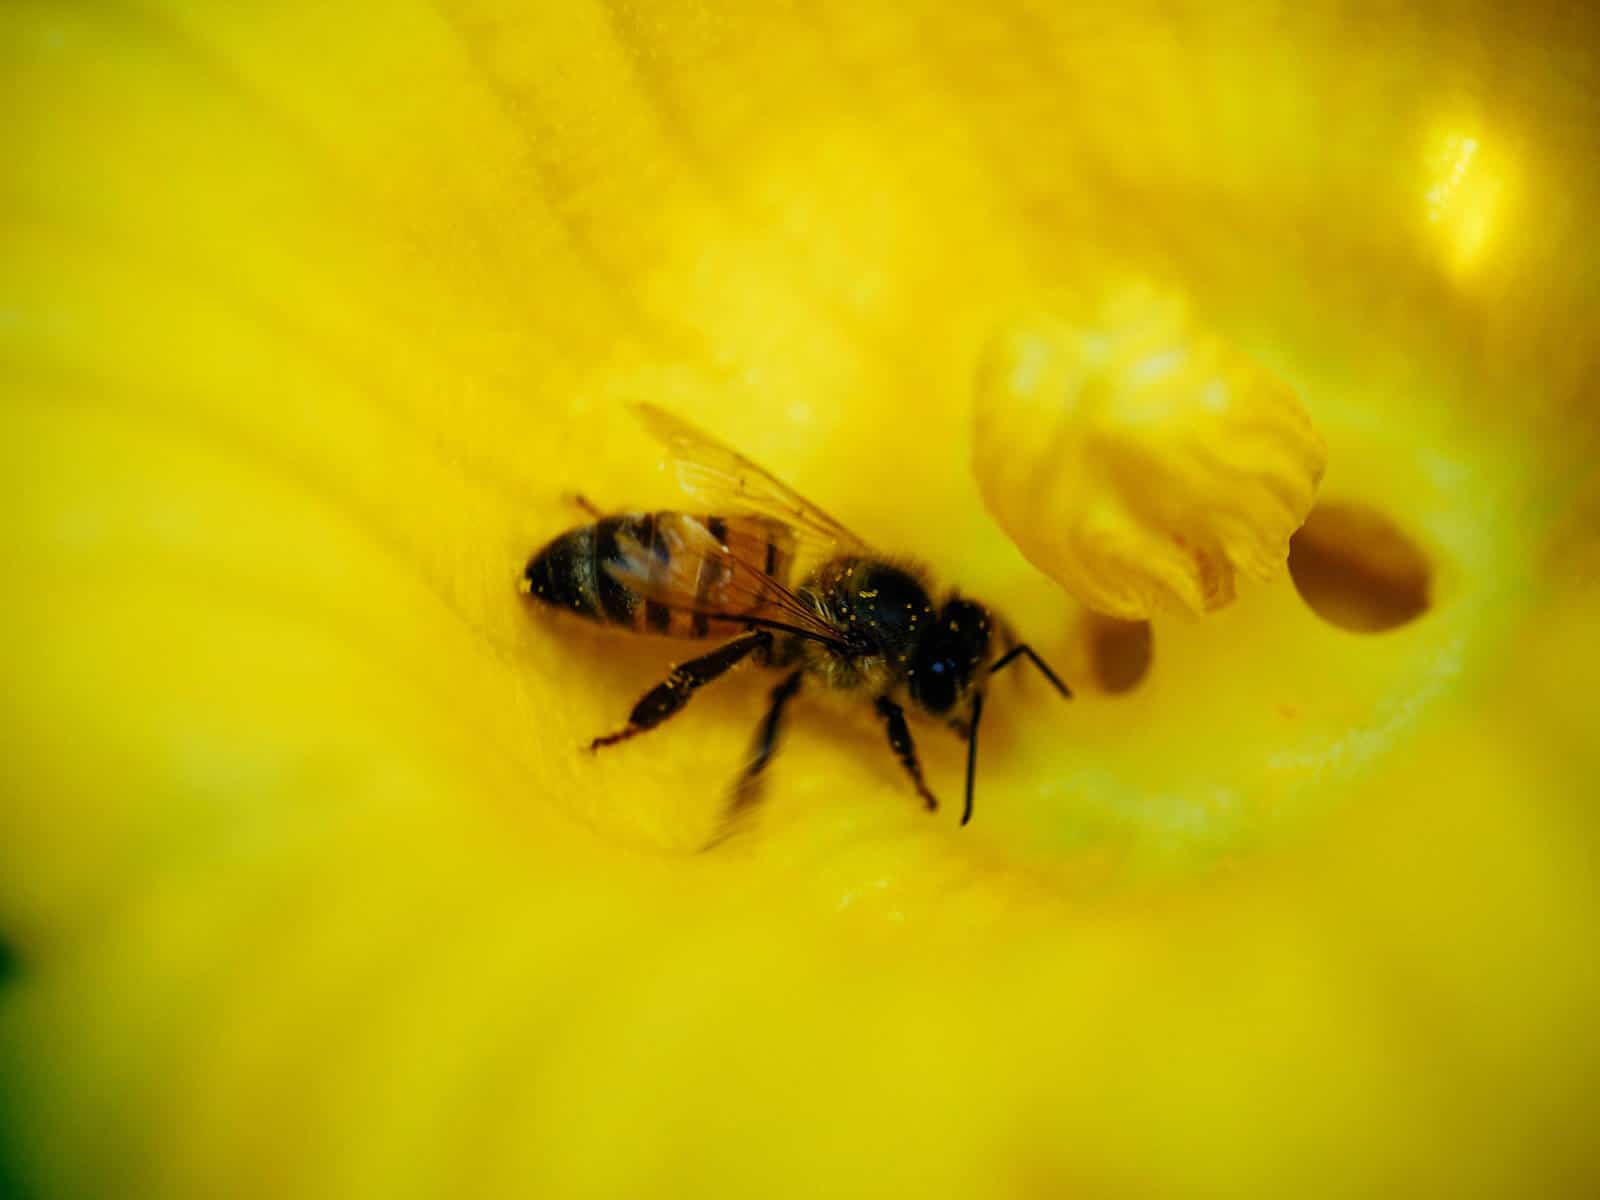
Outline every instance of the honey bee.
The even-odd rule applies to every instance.
[[[684,708],[696,691],[747,658],[786,674],[773,689],[751,756],[732,793],[729,821],[756,798],[758,781],[776,750],[786,708],[805,682],[869,699],[885,726],[889,744],[930,812],[939,806],[923,775],[906,716],[906,707],[944,723],[968,744],[963,826],[971,819],[979,724],[989,677],[1023,657],[1035,665],[1064,698],[1072,693],[1044,661],[985,606],[951,591],[935,606],[930,576],[920,565],[884,556],[751,460],[669,413],[646,403],[635,410],[649,432],[664,443],[684,487],[721,516],[664,511],[603,515],[585,503],[595,521],[562,534],[530,558],[519,581],[520,589],[543,603],[602,624],[681,639],[729,638],[720,647],[672,668],[666,680],[644,694],[620,729],[594,738],[588,748],[597,751],[653,729]],[[790,580],[801,557],[813,564],[793,587]]]

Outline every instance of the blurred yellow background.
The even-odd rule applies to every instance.
[[[407,1196],[1591,1194],[1596,1185],[1596,694],[1600,689],[1600,483],[1596,483],[1600,172],[1600,20],[1588,5],[1446,4],[687,3],[75,4],[20,0],[0,12],[5,153],[0,175],[5,790],[0,832],[0,1187],[24,1196]],[[1181,295],[1197,319],[1293,387],[1329,448],[1323,500],[1380,518],[1429,569],[1427,611],[1393,631],[1357,635],[1317,615],[1283,575],[1210,618],[1156,621],[1148,673],[1116,695],[1097,680],[1086,618],[987,517],[970,471],[974,381],[984,347],[1021,315],[1066,313],[1134,277]],[[615,724],[681,648],[552,623],[515,593],[525,557],[574,520],[573,490],[611,508],[682,503],[623,404],[649,398],[719,432],[883,546],[917,556],[1006,613],[1080,691],[1065,707],[1037,682],[996,684],[971,828],[955,828],[962,747],[933,729],[920,736],[942,814],[925,817],[869,720],[798,711],[754,835],[698,856],[772,679],[740,672],[660,732],[596,759],[576,747]]]

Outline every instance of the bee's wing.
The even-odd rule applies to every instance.
[[[846,650],[853,648],[850,634],[824,617],[750,557],[753,545],[748,538],[720,540],[695,516],[659,513],[651,546],[626,533],[618,535],[618,556],[604,564],[608,573],[626,587],[667,608],[719,620],[784,631]]]
[[[815,549],[866,550],[867,544],[832,517],[748,458],[678,417],[654,405],[640,402],[634,409],[648,431],[666,445],[681,486],[714,513],[751,513],[774,518],[789,526]]]

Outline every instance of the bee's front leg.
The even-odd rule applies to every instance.
[[[877,698],[875,708],[886,721],[888,737],[891,747],[911,777],[928,810],[933,812],[938,806],[937,800],[924,781],[914,744],[901,707],[886,696]]]

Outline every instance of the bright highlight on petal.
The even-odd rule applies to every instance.
[[[1475,265],[1488,243],[1498,218],[1504,185],[1503,175],[1484,162],[1483,141],[1475,134],[1456,132],[1443,136],[1431,157],[1433,179],[1425,192],[1426,218],[1444,244],[1446,260],[1454,272],[1461,273]]]
[[[1190,317],[1182,297],[1131,286],[1114,293],[1088,322],[1074,325],[1044,316],[1008,329],[995,341],[981,371],[975,413],[974,468],[988,508],[1029,559],[1092,609],[1130,621],[1165,610],[1205,612],[1231,602],[1239,573],[1264,581],[1282,569],[1290,535],[1308,514],[1326,463],[1326,449],[1290,388]]]

